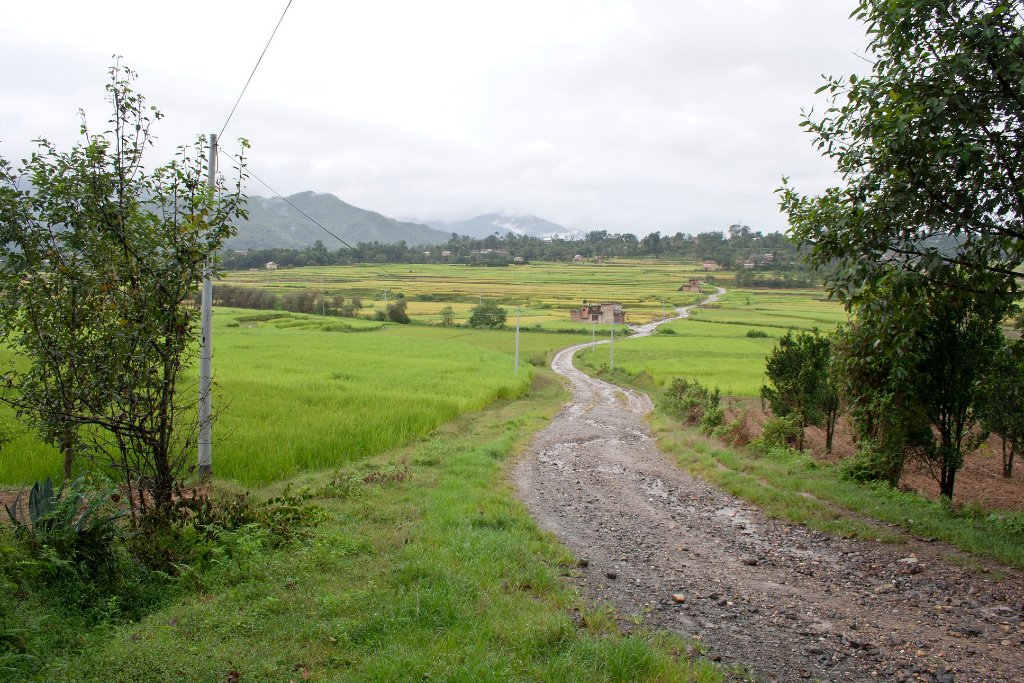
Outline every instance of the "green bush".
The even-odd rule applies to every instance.
[[[776,416],[766,421],[763,427],[762,435],[757,441],[762,448],[776,448],[780,447],[793,448],[799,441],[802,430],[800,424],[798,416],[794,415]]]
[[[746,333],[746,338],[767,338],[769,335],[765,332],[761,330],[755,329],[749,329]]]
[[[855,455],[844,460],[840,466],[841,477],[861,483],[874,482],[885,483],[893,487],[898,486],[905,459],[904,455],[891,452],[879,447],[872,440],[863,440]]]
[[[703,430],[709,433],[721,425],[724,420],[724,411],[720,406],[720,390],[716,387],[713,391],[696,380],[688,380],[684,378],[674,378],[662,394],[659,404],[664,411],[682,420],[688,424],[699,424]]]

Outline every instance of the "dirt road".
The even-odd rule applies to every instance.
[[[900,544],[868,543],[833,537],[799,526],[766,519],[753,507],[683,473],[658,451],[643,417],[652,407],[646,395],[595,380],[572,368],[572,354],[584,345],[565,349],[554,358],[553,368],[571,382],[573,396],[569,404],[535,440],[530,452],[512,473],[522,498],[542,527],[552,532],[580,558],[579,581],[589,599],[613,604],[622,614],[641,616],[645,625],[700,638],[712,659],[745,668],[764,681],[803,681],[921,680],[926,681],[1024,681],[1024,581],[1020,573],[974,560],[940,544],[912,539]],[[649,335],[656,323],[638,330]]]

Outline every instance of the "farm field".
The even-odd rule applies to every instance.
[[[698,263],[663,260],[632,260],[595,263],[544,263],[497,267],[480,267],[455,264],[399,264],[310,267],[273,271],[235,271],[227,273],[222,281],[224,285],[258,287],[280,294],[313,287],[329,299],[335,296],[360,297],[364,305],[363,316],[383,309],[385,290],[392,301],[399,292],[405,295],[410,316],[419,321],[438,323],[442,307],[452,305],[458,323],[467,321],[472,308],[482,300],[493,300],[508,308],[512,319],[517,305],[521,307],[521,325],[551,329],[575,329],[588,325],[569,322],[569,312],[584,300],[622,302],[630,323],[646,323],[672,308],[695,303],[698,293],[677,291],[692,278],[706,278]]]
[[[693,310],[689,319],[665,324],[654,336],[615,343],[614,367],[633,375],[646,373],[657,386],[664,386],[674,377],[695,378],[708,385],[719,387],[724,395],[741,396],[757,396],[764,381],[765,358],[786,330],[818,328],[827,333],[847,317],[839,303],[825,301],[823,292],[816,290],[785,291],[745,290],[729,290],[719,303]],[[577,366],[593,371],[607,366],[610,359],[607,344],[576,354]],[[768,336],[751,338],[745,335],[752,329],[761,331]]]
[[[396,325],[356,319],[326,318],[279,312],[217,309],[215,313],[214,408],[223,412],[215,426],[214,467],[215,477],[236,480],[248,486],[284,479],[303,471],[331,468],[391,448],[430,431],[462,413],[479,409],[498,398],[515,398],[525,391],[535,374],[529,361],[543,365],[548,352],[582,340],[582,336],[544,333],[523,333],[520,340],[520,370],[514,377],[514,333],[507,331]],[[60,474],[60,457],[55,451],[23,432],[0,452],[0,484],[17,485]],[[4,412],[2,417],[11,424],[14,416]]]

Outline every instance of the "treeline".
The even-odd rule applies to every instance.
[[[952,500],[956,476],[967,454],[978,448],[992,433],[1001,440],[1001,474],[1010,478],[1014,460],[1024,443],[1024,342],[1007,339],[1001,329],[1001,306],[984,310],[976,304],[958,307],[915,290],[912,294],[923,312],[904,321],[913,334],[894,357],[878,351],[880,340],[894,346],[898,343],[891,322],[863,308],[859,319],[827,337],[814,332],[787,333],[768,357],[766,365],[767,384],[761,390],[775,417],[765,424],[765,441],[781,440],[802,450],[804,429],[812,424],[826,430],[826,450],[831,451],[833,434],[840,414],[849,420],[857,447],[856,455],[843,462],[844,475],[859,481],[880,481],[897,487],[906,464],[912,460],[922,463],[939,484],[941,495]]]
[[[213,288],[213,305],[220,306],[264,310],[281,310],[299,313],[322,313],[328,315],[344,317],[357,317],[364,305],[359,297],[348,299],[340,295],[328,297],[313,289],[302,289],[280,295],[265,289],[215,284]]]
[[[641,238],[629,233],[610,233],[604,230],[590,231],[582,239],[532,237],[508,233],[503,236],[493,235],[480,239],[453,234],[445,244],[412,247],[403,242],[388,244],[377,242],[357,244],[353,250],[345,246],[331,252],[321,240],[306,249],[270,249],[222,253],[223,266],[230,270],[263,268],[268,261],[283,267],[346,265],[360,263],[456,263],[499,266],[528,261],[572,261],[578,256],[588,259],[603,258],[634,258],[641,257],[713,260],[726,269],[736,268],[745,262],[756,262],[758,270],[779,271],[802,269],[795,244],[782,233],[765,234],[740,225],[733,225],[726,231],[710,231],[694,235],[679,233],[664,236],[658,231]]]

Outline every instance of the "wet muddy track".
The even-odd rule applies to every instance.
[[[712,659],[747,668],[762,680],[799,681],[923,680],[928,681],[1024,681],[1024,582],[1020,573],[990,563],[967,560],[949,547],[908,538],[907,543],[883,544],[843,539],[763,517],[756,508],[680,471],[657,448],[643,417],[652,407],[646,395],[592,378],[572,368],[572,354],[584,345],[561,351],[552,362],[554,370],[568,378],[573,394],[571,401],[534,442],[512,475],[521,497],[541,526],[555,534],[580,560],[578,580],[588,599],[611,604],[622,614],[642,616],[644,625],[700,638]],[[648,335],[657,324],[637,329]]]

